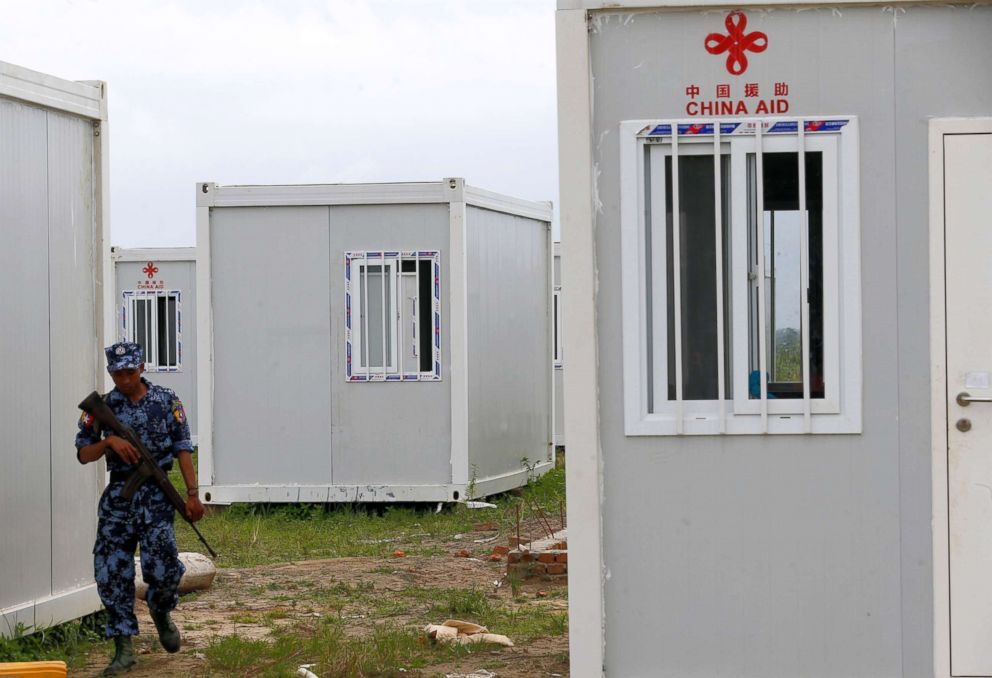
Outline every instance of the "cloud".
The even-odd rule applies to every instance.
[[[0,33],[4,60],[69,79],[103,79],[109,83],[110,107],[112,241],[121,246],[191,244],[194,238],[193,182],[200,180],[236,183],[423,180],[463,175],[473,184],[531,199],[557,200],[557,171],[553,1],[464,1],[233,2],[7,1]]]

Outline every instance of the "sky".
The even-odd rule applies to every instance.
[[[186,246],[195,244],[194,183],[253,184],[426,181],[462,176],[472,185],[526,199],[558,201],[554,0],[284,0],[277,2],[210,0],[161,2],[133,0],[0,0],[0,60],[71,80],[104,80],[109,93],[111,244],[123,247]]]

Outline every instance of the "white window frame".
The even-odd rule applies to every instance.
[[[645,120],[621,122],[621,214],[625,428],[627,435],[814,433],[859,433],[861,429],[860,239],[857,118],[845,117],[726,120]],[[747,154],[757,154],[759,196],[762,153],[792,151],[800,154],[800,212],[805,213],[805,152],[823,153],[823,264],[824,398],[810,398],[808,303],[802,305],[803,398],[799,399],[768,399],[767,384],[762,384],[760,399],[749,398],[749,284],[739,284],[748,278]],[[730,315],[723,318],[723,264],[717,266],[718,399],[703,401],[681,399],[681,359],[676,357],[677,399],[672,401],[657,396],[667,393],[667,358],[654,360],[654,374],[648,375],[648,317],[652,318],[653,355],[667,356],[667,304],[664,208],[652,210],[651,225],[645,222],[646,191],[663,198],[665,186],[663,163],[652,162],[651,187],[645,186],[645,155],[656,157],[702,154],[715,157],[716,244],[721,247],[722,188],[719,158],[730,156],[731,195],[730,222]],[[808,289],[808,233],[803,227],[801,238],[801,286]],[[678,177],[673,172],[674,244],[678,248]],[[725,365],[723,323],[730,321],[731,365]],[[675,308],[675,352],[682,356],[680,310]],[[764,309],[759,326],[761,373],[765,373]],[[651,314],[647,308],[646,267],[649,255],[652,269]],[[724,371],[732,372],[733,400],[724,393]],[[653,411],[648,411],[648,379],[653,379]],[[756,284],[763,290],[763,263],[760,257]],[[676,299],[680,297],[678,266],[675,262]],[[651,228],[651,253],[646,252],[647,228]],[[760,200],[755,211],[764,212]]]
[[[145,371],[150,373],[177,372],[182,370],[182,294],[180,290],[127,290],[122,293],[121,320],[121,340],[136,342],[136,330],[133,320],[135,316],[135,307],[139,300],[146,302],[152,299],[151,329],[144,355]],[[176,297],[174,322],[176,341],[176,366],[158,364],[158,317],[157,310],[158,298],[167,298]]]
[[[562,330],[563,326],[562,292],[560,285],[555,285],[553,289],[553,306],[554,318],[553,318],[555,334],[553,344],[553,363],[555,369],[563,369],[564,363],[563,346],[564,346]]]
[[[435,250],[390,251],[345,251],[345,380],[350,383],[441,381],[440,344],[440,253]],[[367,275],[367,266],[383,266],[388,272],[388,284],[381,289],[384,296],[387,288],[393,299],[391,317],[385,317],[385,304],[382,305],[382,321],[386,328],[381,341],[386,342],[387,332],[389,339],[388,364],[384,366],[370,366],[362,362],[363,333],[362,312],[363,303],[358,290],[367,289],[367,285],[359,285],[359,277]],[[400,299],[401,281],[404,276],[420,276],[420,263],[429,260],[433,274],[431,307],[432,311],[431,371],[419,371],[420,348],[419,339],[420,316],[419,289],[410,309],[406,308],[405,300]],[[403,336],[402,328],[408,323],[412,324],[413,355],[419,362],[415,365],[407,365],[404,357],[406,352],[398,349]],[[403,261],[415,261],[415,272],[402,272]],[[366,345],[364,355],[370,355]]]

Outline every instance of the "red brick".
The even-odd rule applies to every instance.
[[[510,549],[506,547],[497,545],[493,550],[493,554],[500,555],[506,555]]]
[[[502,556],[494,553],[495,554],[490,554],[487,558],[488,561],[493,562],[498,562],[502,560]]]
[[[568,555],[567,553],[560,553],[555,555],[555,561],[558,563],[567,563],[567,559]]]
[[[555,563],[555,555],[550,553],[542,553],[537,556],[538,562],[543,563]]]
[[[567,573],[567,568],[565,564],[555,564],[547,565],[546,571],[548,575],[563,575]]]
[[[521,562],[521,558],[522,554],[518,551],[515,551],[508,553],[508,562],[512,564]]]

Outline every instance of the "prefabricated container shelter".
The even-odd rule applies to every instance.
[[[0,315],[4,322],[0,335],[0,354],[6,358],[0,385],[0,423],[4,432],[0,450],[0,638],[42,628],[98,610],[100,603],[93,578],[91,553],[96,531],[96,506],[106,481],[103,462],[82,466],[77,462],[73,442],[80,413],[76,406],[89,391],[106,386],[102,347],[108,333],[103,312],[112,297],[107,290],[109,260],[104,249],[107,233],[107,106],[105,86],[100,82],[73,82],[0,62],[0,290]]]
[[[111,251],[115,273],[115,305],[116,339],[136,342],[144,348],[146,377],[154,383],[172,389],[183,402],[194,444],[197,440],[196,385],[196,296],[195,247],[129,249],[113,247]]]
[[[206,502],[347,502],[456,501],[511,489],[552,467],[552,252],[549,203],[528,202],[467,186],[461,178],[427,183],[279,186],[197,185],[198,388],[200,492]]]
[[[553,266],[554,273],[552,330],[553,334],[553,361],[555,373],[554,394],[554,442],[556,446],[565,446],[564,425],[563,380],[564,370],[564,337],[563,333],[564,323],[563,300],[561,282],[561,265],[560,242],[555,242],[553,248],[554,257]]]
[[[559,0],[557,19],[562,245],[569,369],[565,374],[569,520],[570,632],[572,676],[931,677],[992,676],[992,352],[992,266],[992,75],[992,7],[986,4],[714,4]]]

